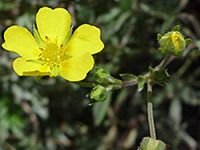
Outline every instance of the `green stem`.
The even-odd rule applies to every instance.
[[[148,119],[150,134],[151,138],[156,139],[156,135],[154,122],[153,113],[152,96],[152,82],[150,81],[148,81],[147,86],[147,105]]]
[[[160,70],[165,68],[169,62],[169,60],[171,56],[170,55],[166,55],[166,56],[159,66],[155,68],[159,70]]]

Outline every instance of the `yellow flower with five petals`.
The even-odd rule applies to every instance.
[[[20,76],[46,76],[55,77],[59,75],[65,79],[69,81],[79,81],[84,79],[89,71],[94,67],[94,61],[92,55],[101,51],[104,47],[104,45],[100,38],[100,29],[94,26],[86,24],[80,25],[74,32],[71,36],[72,31],[70,27],[71,27],[71,17],[67,10],[63,8],[59,8],[53,9],[47,7],[43,7],[39,9],[36,15],[36,23],[38,31],[34,28],[35,38],[33,36],[26,28],[19,26],[15,25],[10,27],[5,31],[4,36],[5,41],[2,45],[3,48],[9,51],[17,53],[20,57],[16,58],[13,63],[13,67],[16,73]]]

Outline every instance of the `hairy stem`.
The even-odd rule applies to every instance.
[[[148,81],[147,86],[147,105],[148,119],[150,134],[151,138],[156,139],[156,135],[154,122],[153,113],[152,96],[152,85],[151,81]]]
[[[166,56],[163,60],[159,65],[155,67],[156,70],[160,70],[165,68],[169,62],[173,60],[175,58],[173,56],[167,55]]]

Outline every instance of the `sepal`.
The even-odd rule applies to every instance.
[[[166,145],[163,141],[150,138],[151,137],[144,137],[141,143],[140,142],[140,147],[136,150],[166,150]]]

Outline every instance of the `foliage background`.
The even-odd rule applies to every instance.
[[[101,67],[111,72],[114,77],[119,78],[119,73],[131,73],[136,75],[143,74],[148,70],[149,65],[154,67],[165,57],[157,51],[158,45],[156,38],[157,33],[163,34],[171,29],[178,24],[181,26],[181,30],[185,37],[191,37],[195,42],[188,47],[183,56],[179,57],[169,64],[168,69],[171,76],[171,80],[165,88],[154,84],[153,92],[154,114],[158,138],[168,144],[168,148],[174,150],[193,150],[200,149],[200,78],[199,80],[200,70],[199,66],[200,60],[200,21],[200,0],[194,0],[113,0],[13,0],[0,0],[0,44],[3,44],[3,34],[6,28],[14,24],[25,26],[31,31],[35,20],[35,15],[38,9],[43,6],[56,7],[63,7],[69,10],[73,18],[74,29],[81,24],[86,23],[92,24],[101,28],[102,32],[102,39],[105,43],[105,47],[103,51],[95,56],[96,66]],[[142,138],[149,135],[146,112],[146,89],[139,93],[136,87],[130,87],[115,91],[108,95],[107,100],[103,103],[98,103],[93,106],[88,106],[90,100],[84,96],[92,89],[82,87],[66,81],[60,77],[51,79],[46,76],[37,82],[34,77],[18,77],[12,68],[12,61],[18,55],[5,51],[1,46],[0,62],[0,150],[94,150],[124,150],[137,149]],[[92,82],[94,79],[95,68],[88,75],[85,81]]]

